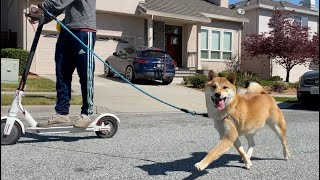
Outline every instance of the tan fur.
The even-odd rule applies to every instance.
[[[250,169],[251,165],[252,165],[250,159],[253,152],[254,142],[253,137],[258,129],[262,128],[266,123],[275,132],[281,141],[283,148],[284,159],[288,159],[290,155],[287,142],[286,133],[286,123],[282,113],[273,97],[268,94],[263,88],[262,86],[257,83],[250,83],[248,88],[246,94],[237,94],[235,84],[236,77],[233,73],[227,78],[219,77],[211,70],[208,75],[209,81],[206,85],[205,90],[207,108],[209,117],[214,120],[214,126],[217,130],[220,136],[220,140],[216,146],[210,151],[203,160],[195,164],[195,167],[199,170],[204,170],[207,166],[226,152],[233,146],[235,147],[244,161],[246,169]],[[221,93],[221,98],[225,98],[225,108],[221,110],[217,109],[213,100],[216,96],[216,93]],[[239,139],[243,134],[248,141],[249,147],[247,152],[245,152]]]

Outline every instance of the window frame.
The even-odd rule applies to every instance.
[[[221,29],[209,27],[201,27],[200,29],[200,33],[199,44],[200,48],[199,56],[201,61],[224,61],[229,59],[223,59],[223,54],[224,52],[231,53],[231,58],[232,58],[234,50],[234,40],[233,42],[235,32],[231,30],[225,29]],[[219,50],[214,50],[212,47],[212,33],[216,31],[216,32],[220,32],[220,39]],[[224,41],[224,34],[227,33],[231,33],[231,51],[226,51],[223,49]],[[208,33],[208,40],[207,38],[208,45],[208,49],[202,49],[201,44],[201,40],[202,42],[201,36],[202,30],[206,30]],[[212,59],[211,56],[211,52],[219,52],[219,59]],[[202,50],[207,50],[208,52],[208,58],[205,58],[207,59],[201,57],[201,51],[204,51]]]

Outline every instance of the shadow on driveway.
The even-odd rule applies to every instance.
[[[303,104],[299,102],[281,102],[283,103],[279,103],[278,105],[280,109],[287,109],[298,110],[315,111],[319,111],[320,104],[316,102],[312,103],[303,103]]]
[[[96,136],[93,136],[77,137],[62,136],[46,135],[33,134],[33,133],[26,132],[24,136],[24,137],[28,138],[32,138],[29,140],[19,140],[18,143],[29,143],[46,142],[52,142],[57,141],[68,142],[72,142],[80,140],[89,139],[100,139]]]
[[[187,177],[183,179],[186,180],[192,180],[204,175],[208,173],[209,172],[205,170],[203,171],[197,171],[193,165],[200,161],[208,154],[205,152],[196,152],[191,154],[193,156],[185,159],[182,159],[171,162],[158,163],[145,165],[141,166],[136,166],[139,168],[149,173],[147,174],[150,175],[154,176],[159,175],[167,175],[167,172],[173,172],[175,171],[188,172],[192,174]],[[222,156],[207,167],[206,169],[210,169],[222,167],[232,167],[241,168],[245,169],[244,164],[238,166],[234,165],[228,165],[228,163],[234,161],[243,162],[240,157],[239,155],[229,154],[225,154]],[[269,158],[259,158],[253,157],[250,159],[254,161],[257,160],[281,160],[283,159]]]
[[[145,80],[136,80],[138,81],[132,84],[139,85],[145,85],[160,86],[168,86],[163,84],[162,83],[161,81]],[[126,82],[116,75],[113,76],[115,77],[105,77],[105,75],[99,75],[97,76],[103,78],[113,81],[123,83],[128,83]]]

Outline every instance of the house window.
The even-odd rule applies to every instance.
[[[300,25],[301,25],[302,21],[301,22],[301,17],[299,16],[294,16],[293,19],[294,21]]]
[[[231,59],[232,53],[232,33],[230,32],[224,32],[223,43],[223,59]]]
[[[232,32],[216,30],[212,29],[201,29],[201,59],[222,60],[227,59],[231,59],[232,55]]]
[[[308,27],[308,17],[295,16],[294,15],[293,20],[299,24],[299,25],[304,27]]]
[[[308,27],[308,18],[306,17],[302,17],[301,20],[301,25],[305,27]]]
[[[220,35],[220,31],[212,31],[211,42],[211,59],[220,59],[221,56],[219,55],[221,54],[220,43],[221,36]]]
[[[207,59],[209,58],[209,54],[208,41],[209,40],[208,37],[208,30],[201,30],[201,58],[203,59]]]

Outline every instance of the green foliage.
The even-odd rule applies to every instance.
[[[288,89],[289,85],[288,83],[280,81],[278,81],[274,82],[270,87],[270,90],[275,92],[282,93],[283,91]]]
[[[230,74],[229,73],[228,71],[222,71],[218,73],[218,76],[221,77],[226,77]]]
[[[195,74],[195,76],[188,76],[183,78],[184,84],[189,85],[191,85],[197,88],[201,88],[201,89],[205,87],[205,85],[208,81],[208,77],[206,75],[200,74]]]
[[[272,77],[268,79],[271,81],[282,81],[283,79],[279,76],[272,76]]]
[[[250,83],[248,82],[255,82],[260,83],[261,79],[256,75],[252,73],[249,72],[239,71],[237,72],[236,73],[236,86],[243,87],[248,87],[246,86]]]
[[[3,49],[1,49],[1,58],[6,58],[19,59],[19,75],[22,75],[24,69],[26,65],[27,60],[29,52],[25,50],[21,49],[7,48]]]

